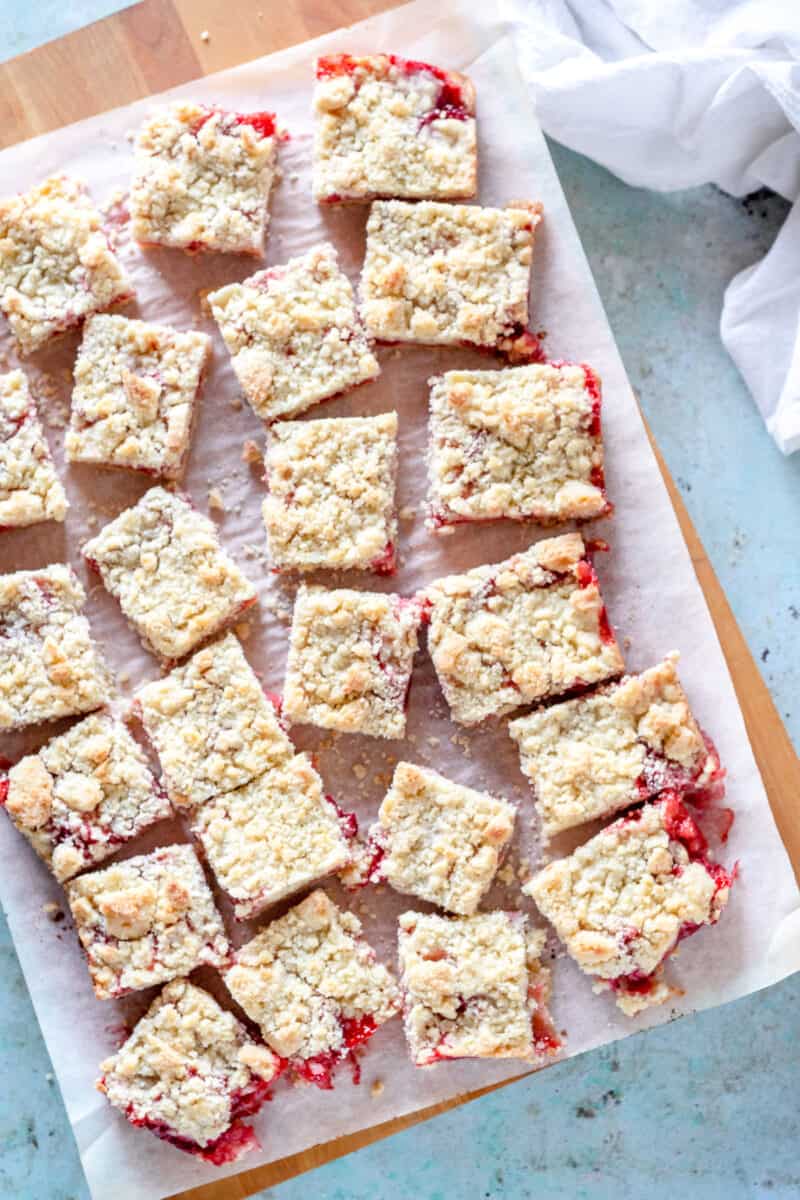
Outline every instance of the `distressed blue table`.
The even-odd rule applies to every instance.
[[[311,1191],[320,1200],[534,1200],[675,1200],[750,1200],[754,1197],[796,1198],[800,1193],[798,1092],[800,975],[769,991],[562,1064],[349,1157],[260,1194],[262,1200],[305,1200]],[[786,205],[774,198],[731,199],[711,187],[664,196],[629,188],[590,162],[555,145],[554,157],[627,367],[652,429],[796,746],[800,743],[800,555],[800,454],[786,461],[775,448],[717,335],[723,289],[732,275],[765,252],[785,215]],[[87,1200],[88,1196],[68,1125],[5,924],[0,929],[3,1019],[0,1028],[0,1196],[12,1200]],[[117,0],[4,0],[0,7],[0,60],[125,6]]]

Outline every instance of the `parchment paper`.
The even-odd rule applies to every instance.
[[[338,246],[345,269],[356,279],[363,251],[364,208],[320,213],[310,195],[312,60],[318,51],[386,49],[470,72],[479,98],[480,202],[501,204],[519,198],[543,200],[546,220],[534,254],[533,328],[546,330],[548,355],[590,362],[604,378],[608,486],[617,514],[590,528],[613,546],[598,562],[602,586],[631,671],[648,667],[673,647],[682,650],[681,674],[699,718],[715,738],[729,774],[728,799],[737,816],[722,861],[740,860],[740,877],[720,926],[689,941],[669,969],[686,997],[630,1022],[561,955],[555,955],[553,1011],[573,1055],[682,1013],[719,1004],[768,985],[800,967],[798,891],[762,786],[720,648],[553,167],[514,62],[513,40],[500,23],[443,0],[422,0],[349,29],[171,92],[240,109],[273,108],[292,136],[279,153],[284,177],[274,197],[266,262],[273,265],[327,237]],[[356,1088],[344,1068],[334,1093],[279,1082],[274,1100],[253,1120],[264,1150],[227,1169],[208,1167],[128,1125],[93,1088],[97,1064],[119,1042],[120,1024],[140,1012],[150,995],[117,1004],[95,1000],[70,919],[55,923],[42,906],[63,894],[6,819],[0,821],[0,893],[94,1198],[153,1200],[520,1073],[524,1063],[458,1062],[420,1072],[408,1064],[399,1020],[381,1029],[363,1056],[363,1082]],[[142,253],[125,244],[124,226],[121,251],[136,283],[140,316],[214,332],[215,360],[206,387],[185,487],[204,509],[209,485],[220,489],[227,511],[217,515],[222,540],[258,586],[260,601],[244,648],[269,689],[281,689],[292,589],[269,573],[260,514],[263,487],[257,471],[239,460],[245,438],[263,442],[263,430],[239,395],[221,340],[200,310],[198,291],[251,273],[255,264],[227,256],[193,260],[169,251]],[[316,750],[328,789],[365,824],[374,816],[397,757],[410,758],[521,803],[511,866],[539,857],[528,792],[503,724],[469,734],[450,724],[425,651],[417,659],[406,744],[297,729],[297,745]],[[381,349],[381,379],[307,415],[314,417],[399,411],[401,435],[399,505],[418,514],[401,522],[401,567],[394,581],[350,576],[349,585],[410,591],[441,574],[503,557],[542,535],[531,527],[463,528],[439,542],[422,527],[427,377],[451,366],[488,364],[463,350]],[[160,673],[101,586],[88,579],[77,549],[88,536],[147,489],[137,476],[83,468],[64,470],[71,506],[66,526],[2,535],[0,570],[31,568],[69,558],[91,590],[87,613],[120,682],[114,710],[124,713],[135,685]],[[100,205],[128,184],[132,154],[128,134],[154,105],[150,99],[7,150],[0,155],[3,190],[24,189],[57,169],[87,178]],[[46,400],[49,434],[61,464],[62,421],[77,338],[25,365]],[[383,888],[349,896],[332,884],[334,896],[356,908],[381,956],[394,959],[394,920],[414,903]],[[493,890],[490,902],[534,911],[514,880]],[[7,741],[2,751],[14,757],[46,740],[42,731]],[[162,826],[127,854],[186,834],[176,826]],[[564,850],[592,831],[584,830],[554,848]],[[373,1099],[370,1085],[380,1078],[385,1090]]]

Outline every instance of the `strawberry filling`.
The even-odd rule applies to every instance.
[[[366,1043],[376,1031],[378,1027],[373,1015],[365,1014],[359,1017],[339,1017],[343,1038],[341,1046],[304,1059],[290,1060],[290,1065],[299,1077],[323,1090],[330,1090],[334,1087],[333,1076],[337,1067],[345,1060],[350,1060],[354,1084],[360,1083],[360,1068],[355,1052],[356,1048]]]

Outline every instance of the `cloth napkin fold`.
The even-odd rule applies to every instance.
[[[507,17],[514,22],[519,65],[533,97],[544,130],[556,140],[598,162],[632,185],[667,191],[711,183],[738,197],[767,186],[794,204],[777,238],[764,259],[734,276],[725,293],[720,329],[722,340],[741,373],[780,449],[787,454],[800,449],[800,205],[800,31],[800,0],[503,0]]]

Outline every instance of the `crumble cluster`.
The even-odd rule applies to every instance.
[[[338,418],[300,422],[282,421],[270,429],[265,462],[269,493],[262,506],[271,561],[277,569],[304,571],[321,568],[371,570],[385,574],[394,571],[397,535],[395,504],[395,478],[397,462],[397,414],[393,412],[374,417]]]
[[[155,822],[171,815],[171,806],[151,774],[145,756],[123,724],[105,715],[91,715],[45,744],[39,752],[22,758],[8,771],[5,807],[12,820],[61,883],[81,870],[108,857]]]
[[[176,248],[191,252],[208,251],[261,255],[268,219],[267,202],[274,179],[277,141],[272,113],[237,114],[190,102],[180,101],[154,114],[143,126],[136,142],[134,174],[130,200],[133,236],[138,242]]]
[[[719,775],[719,760],[695,721],[677,675],[677,653],[673,653],[657,666],[592,695],[553,705],[511,722],[508,730],[519,747],[522,770],[532,783],[544,833],[551,836],[588,821],[615,812],[670,787],[700,792]]]
[[[0,577],[0,730],[12,730],[63,717],[89,712],[102,706],[109,697],[109,675],[92,640],[88,620],[80,613],[87,596],[75,573],[66,564],[54,564],[39,570],[18,572]]]
[[[434,528],[455,523],[510,518],[550,523],[599,517],[610,510],[604,487],[599,380],[587,367],[571,364],[534,364],[497,371],[450,371],[431,380],[429,462],[431,523]]]
[[[126,617],[136,629],[146,647],[165,661],[178,660],[190,652],[195,646],[235,620],[243,610],[256,602],[256,591],[231,558],[222,551],[213,522],[195,510],[187,499],[159,487],[150,489],[137,504],[123,512],[82,548],[89,565],[99,572],[107,589],[118,601]]]
[[[109,246],[98,212],[93,206],[84,183],[57,174],[26,193],[0,201],[0,309],[9,324],[21,354],[30,354],[58,335],[80,325],[88,316],[133,299],[133,287]]]
[[[468,726],[507,712],[527,703],[558,695],[574,687],[601,682],[621,673],[625,665],[608,621],[594,570],[586,558],[583,539],[577,532],[541,541],[500,564],[481,566],[462,574],[445,577],[429,586],[423,595],[431,607],[428,645],[436,672],[455,721]]]
[[[339,54],[320,57],[316,66],[317,81],[314,94],[315,128],[313,188],[315,199],[330,203],[371,200],[376,197],[447,199],[471,198],[477,191],[477,149],[474,87],[464,74],[384,54],[359,56]]]
[[[255,414],[265,421],[296,415],[315,404],[377,376],[380,370],[356,311],[352,285],[339,267],[335,249],[328,243],[317,245],[305,254],[211,293],[207,300],[232,359],[233,370]]]
[[[46,520],[64,521],[68,505],[64,489],[58,478],[25,376],[19,369],[0,376],[0,531],[5,528],[24,527]]]
[[[182,476],[188,451],[195,406],[211,345],[209,336],[194,331],[185,332],[116,315],[99,315],[87,322],[75,366],[70,426],[65,439],[66,457],[71,461],[135,469],[177,480]]]

